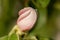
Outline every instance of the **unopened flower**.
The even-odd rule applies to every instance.
[[[17,21],[17,25],[18,25],[21,31],[28,31],[33,28],[34,25],[37,19],[37,15],[35,9],[34,9],[30,7],[27,7],[19,11],[19,17]]]

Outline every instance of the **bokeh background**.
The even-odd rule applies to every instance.
[[[16,21],[18,16],[18,12],[22,7],[23,9],[23,3],[22,5],[20,0],[0,0],[0,36],[3,36],[8,34],[11,29],[16,23]]]

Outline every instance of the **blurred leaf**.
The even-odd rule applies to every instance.
[[[21,37],[20,39],[19,35],[18,35],[15,33],[11,34],[13,35],[9,35],[1,37],[0,36],[0,40],[21,40],[23,38]]]
[[[9,37],[9,40],[18,40],[18,36],[14,33]]]
[[[37,0],[37,3],[39,3],[41,7],[42,6],[43,8],[47,7],[48,3],[49,5],[50,0]]]

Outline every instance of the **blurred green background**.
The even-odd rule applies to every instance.
[[[38,25],[39,26],[39,24],[37,24],[40,21],[41,23],[40,23],[41,26],[43,24],[45,26],[46,23],[47,23],[47,27],[42,27],[42,29],[41,30],[45,30],[45,31],[44,31],[40,33],[41,34],[43,33],[43,35],[45,35],[44,33],[47,31],[47,34],[46,35],[50,35],[51,34],[53,35],[52,33],[54,33],[55,34],[57,32],[57,30],[59,30],[60,28],[59,29],[57,27],[60,27],[58,25],[60,25],[59,23],[60,23],[60,20],[59,20],[60,19],[60,0],[0,0],[0,37],[8,34],[12,28],[16,24],[16,21],[18,17],[18,13],[20,9],[22,9],[22,8],[27,7],[29,6],[30,7],[34,8],[34,9],[37,9],[38,13],[40,13],[40,14],[38,14],[38,17],[40,17],[40,20],[39,20],[39,18],[38,18],[38,21],[37,21],[36,25]],[[31,33],[34,33],[34,32],[38,31],[37,28],[35,28],[36,30],[34,31],[34,29],[31,31]],[[45,19],[42,19],[42,18],[45,18]],[[44,21],[46,19],[46,21]],[[37,33],[38,35],[39,33]],[[40,27],[39,27],[40,28]],[[45,29],[46,29],[46,30]],[[48,31],[47,30],[48,30]]]
[[[0,36],[3,36],[8,34],[8,33],[11,29],[16,23],[16,22],[18,15],[18,11],[22,8],[23,8],[22,4],[21,4],[20,0],[0,0]]]

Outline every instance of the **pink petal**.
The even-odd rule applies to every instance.
[[[37,15],[35,10],[33,8],[29,7],[22,9],[19,13],[21,14],[22,13],[22,15],[20,15],[17,21],[17,24],[20,28],[20,30],[25,31],[27,30],[28,31],[33,28],[34,25],[37,19]],[[26,12],[25,10],[26,8]],[[29,10],[28,11],[28,9],[29,9]],[[22,12],[22,11],[23,11],[24,12]]]

